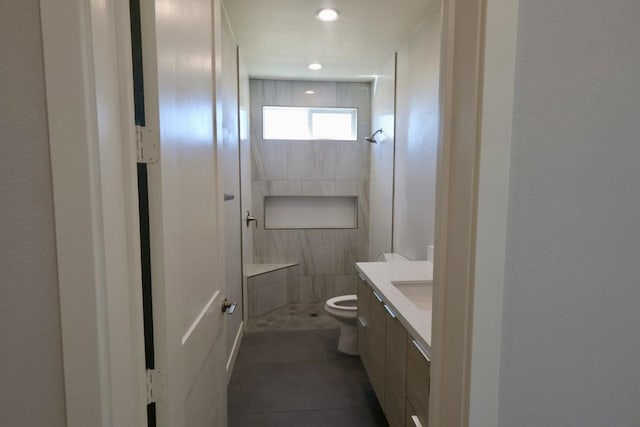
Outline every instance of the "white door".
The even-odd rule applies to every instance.
[[[241,207],[243,222],[241,227],[242,233],[242,259],[244,265],[253,264],[253,238],[255,223],[250,223],[248,227],[244,221],[249,211],[252,215],[254,214],[252,200],[252,172],[250,138],[249,113],[250,109],[249,80],[248,71],[243,61],[241,51],[238,51],[238,73],[239,77],[238,88],[238,109],[240,152],[240,167]],[[246,319],[246,309],[244,313]],[[246,300],[245,307],[247,307]]]
[[[159,143],[159,161],[148,165],[149,211],[155,364],[154,390],[157,425],[165,427],[226,427],[226,358],[225,325],[227,315],[222,310],[225,297],[222,215],[224,201],[218,167],[215,124],[216,104],[214,97],[216,58],[219,54],[214,51],[214,20],[219,12],[219,0],[142,0],[141,9],[145,96],[145,135]]]
[[[229,380],[233,367],[234,357],[237,353],[243,328],[242,319],[242,313],[244,309],[242,290],[242,268],[240,188],[240,170],[238,124],[238,85],[237,48],[235,39],[226,15],[224,13],[221,20],[221,48],[222,72],[219,80],[217,90],[219,118],[221,122],[222,130],[218,139],[218,148],[219,162],[225,196],[224,209],[224,231],[225,273],[226,295],[229,300],[238,304],[235,314],[228,319],[226,329],[227,351],[227,376]]]

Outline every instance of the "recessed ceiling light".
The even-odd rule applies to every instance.
[[[318,63],[312,63],[308,65],[308,67],[309,69],[315,71],[322,69],[322,65]]]
[[[310,95],[316,94],[315,93],[315,91],[311,90],[308,90],[303,93]]]
[[[334,21],[338,19],[339,15],[339,11],[335,9],[327,8],[326,8],[318,10],[315,14],[316,18],[322,21],[327,22]]]

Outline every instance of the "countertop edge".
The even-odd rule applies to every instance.
[[[429,340],[425,337],[424,329],[431,331],[431,319],[428,317],[431,312],[430,310],[423,311],[411,306],[411,313],[407,313],[407,307],[399,307],[398,295],[390,297],[388,290],[393,285],[389,282],[379,283],[367,270],[367,264],[393,264],[390,262],[370,262],[368,263],[356,263],[356,269],[359,273],[360,279],[364,279],[374,290],[378,292],[386,304],[393,310],[401,324],[407,329],[409,333],[428,354],[430,358],[432,351],[430,343],[431,334],[429,332]],[[423,316],[428,316],[423,319],[425,323],[420,327],[416,325],[417,319]],[[426,280],[432,280],[432,278],[423,278]],[[402,296],[405,299],[411,303],[406,297]],[[417,261],[408,261],[412,263]]]

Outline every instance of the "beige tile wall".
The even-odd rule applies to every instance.
[[[371,131],[370,117],[371,87],[369,83],[277,81],[253,79],[250,83],[251,109],[251,132],[253,188],[253,210],[259,221],[254,237],[254,263],[275,263],[296,262],[301,264],[297,295],[300,301],[320,301],[336,295],[355,293],[356,277],[354,262],[367,260],[369,212],[369,167],[370,145],[362,141]],[[358,107],[358,142],[301,141],[262,141],[262,109],[263,105],[345,107]],[[316,196],[341,195],[358,197],[358,229],[348,229],[264,230],[263,196],[278,196],[293,195]],[[315,95],[303,94],[308,89],[315,90]]]

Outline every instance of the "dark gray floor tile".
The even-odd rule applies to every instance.
[[[369,381],[362,369],[359,360],[345,356],[344,360],[331,361],[293,362],[262,364],[246,364],[237,366],[228,389],[230,413],[277,411],[288,411],[361,406],[366,404],[365,391],[370,388]]]
[[[329,409],[309,411],[281,412],[274,412],[259,414],[250,414],[234,415],[229,417],[229,427],[287,427],[386,427],[388,426],[382,414],[374,414],[367,408],[339,408],[337,409]]]
[[[238,355],[236,364],[253,363],[266,363],[296,361],[312,361],[334,359],[343,356],[337,350],[337,344],[339,336],[339,329],[316,331],[286,331],[246,333],[243,339],[241,349]]]
[[[333,427],[349,426],[353,427],[388,426],[359,358],[342,354],[337,351],[338,330],[311,330],[307,331],[283,331],[247,333],[243,340],[228,389],[229,427],[241,427],[245,426],[268,427],[272,426],[285,427],[291,426],[310,427],[322,426]]]

